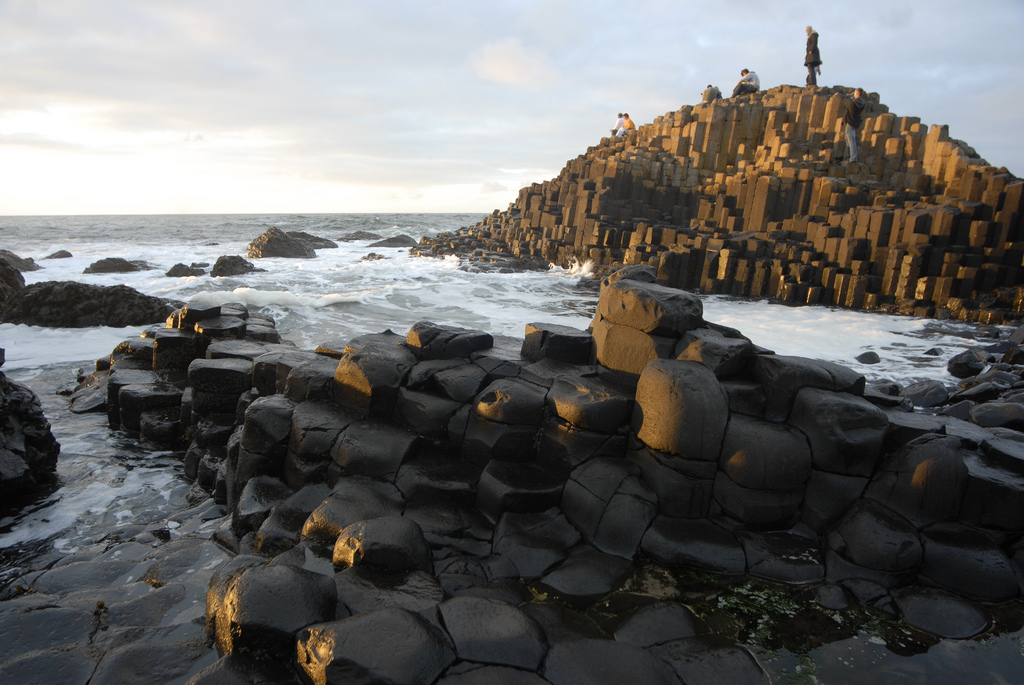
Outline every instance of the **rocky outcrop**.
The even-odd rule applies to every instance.
[[[736,578],[746,575],[812,591],[822,604],[844,606],[848,598],[901,613],[920,629],[961,639],[986,629],[989,605],[1016,598],[1020,589],[1024,499],[1019,443],[974,421],[908,411],[908,401],[867,388],[863,377],[837,364],[771,354],[735,330],[705,322],[699,297],[645,280],[645,270],[607,279],[590,332],[532,323],[523,341],[421,321],[403,337],[387,331],[304,352],[272,341],[273,322],[239,306],[187,305],[143,338],[124,341],[76,393],[77,400],[102,394],[111,426],[159,443],[189,441],[184,468],[195,502],[211,497],[230,511],[214,537],[240,556],[212,579],[207,599],[207,632],[229,660],[258,655],[292,663],[314,680],[335,673],[432,681],[489,669],[517,669],[560,681],[583,668],[628,669],[656,682],[694,674],[706,658],[754,683],[766,677],[755,657],[738,643],[689,616],[675,603],[646,598],[645,612],[623,612],[599,626],[557,616],[622,594],[640,561]],[[1024,368],[1008,364],[984,371],[992,379],[1021,379]]]
[[[418,242],[414,239],[406,235],[400,235],[377,241],[371,244],[367,247],[374,248],[401,247],[414,247],[418,245]]]
[[[0,371],[0,494],[7,498],[34,491],[54,479],[60,446],[52,435],[49,423],[44,415],[38,398],[29,388],[10,380]],[[0,353],[0,366],[4,357]]]
[[[23,258],[6,249],[0,249],[0,262],[5,262],[20,272],[33,271],[38,270],[42,268],[31,258]]]
[[[288,231],[287,235],[292,238],[300,240],[304,242],[314,249],[333,249],[338,247],[337,243],[331,240],[317,236],[301,231]]]
[[[607,139],[568,163],[556,179],[522,188],[516,202],[457,234],[424,238],[415,252],[432,255],[463,254],[475,268],[511,258],[564,266],[591,261],[601,272],[632,264],[656,266],[658,284],[703,292],[767,298],[793,304],[821,304],[990,323],[1018,317],[1024,308],[1021,232],[1024,210],[1024,184],[1005,169],[991,167],[962,142],[949,138],[948,126],[925,126],[917,117],[895,116],[873,94],[860,132],[859,163],[840,164],[844,145],[840,117],[846,89],[782,86],[750,95],[685,107],[657,118],[623,139]]]
[[[0,309],[19,291],[24,288],[25,282],[22,273],[8,262],[4,260],[0,259]]]
[[[144,325],[164,320],[180,305],[170,301],[145,295],[127,286],[102,286],[73,282],[60,282],[48,281],[27,286],[16,293],[6,304],[0,312],[0,322],[42,326],[77,328],[101,326],[119,327]]]
[[[261,272],[266,271],[257,267],[250,262],[239,256],[235,255],[228,255],[219,257],[210,272],[211,277],[221,277],[238,276],[256,272]]]
[[[123,258],[115,257],[110,257],[99,260],[89,265],[82,273],[89,274],[116,273],[130,273],[156,268],[141,260],[127,260]]]
[[[279,229],[272,227],[247,245],[247,258],[269,258],[273,257],[296,258],[314,258],[316,254],[315,249],[304,240]]]
[[[210,266],[206,263],[199,264],[194,262],[189,267],[182,263],[177,263],[166,272],[165,276],[178,278],[185,277],[197,277],[205,275],[205,267]]]

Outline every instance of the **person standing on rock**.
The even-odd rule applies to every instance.
[[[820,75],[820,66],[821,62],[818,44],[818,33],[810,26],[806,26],[807,39],[805,60],[804,64],[808,69],[808,74],[806,80],[807,85],[812,86],[816,86],[816,75]]]
[[[860,125],[866,104],[863,98],[864,94],[861,88],[856,88],[852,98],[848,98],[846,102],[846,110],[843,119],[845,125],[846,151],[846,161],[859,162],[858,152],[857,129]]]
[[[732,93],[732,97],[742,94],[758,92],[760,89],[760,84],[759,77],[753,72],[744,68],[741,72],[741,78],[737,83]]]

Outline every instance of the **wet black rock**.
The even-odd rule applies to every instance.
[[[187,266],[182,263],[177,263],[165,273],[165,276],[178,278],[185,277],[197,277],[205,275],[205,269],[194,264],[190,266]]]
[[[915,587],[910,587],[892,591],[893,599],[903,618],[911,625],[940,637],[955,639],[965,639],[983,632],[990,625],[990,618],[983,608],[972,602],[939,589]]]
[[[17,292],[24,288],[25,284],[24,278],[21,272],[7,261],[0,259],[0,309]]]
[[[32,491],[54,479],[60,446],[52,435],[49,422],[44,415],[38,397],[27,387],[10,380],[0,371],[0,492],[9,497],[16,493]]]
[[[32,258],[23,258],[5,249],[0,249],[0,262],[5,262],[20,272],[33,271],[43,268],[37,264]]]
[[[129,273],[153,269],[153,267],[142,260],[128,260],[118,257],[112,257],[99,260],[89,265],[82,273],[89,274],[122,273]]]
[[[0,316],[0,321],[38,326],[75,328],[106,326],[112,327],[141,326],[162,322],[175,310],[179,303],[145,295],[127,286],[100,286],[69,281],[61,282],[50,281],[30,285],[21,290],[8,302]]]
[[[455,655],[447,636],[420,616],[403,609],[386,608],[337,621],[313,625],[299,632],[297,640],[298,664],[312,682],[388,682],[430,685],[454,661]]]
[[[300,231],[288,231],[287,235],[292,238],[299,240],[307,244],[314,249],[332,249],[338,247],[337,243],[331,240]]]
[[[518,608],[499,601],[474,597],[456,597],[439,604],[439,614],[445,628],[453,640],[456,654],[460,660],[514,667],[534,671],[539,667],[547,651],[547,642],[540,626],[535,620]]]
[[[244,275],[249,273],[266,271],[257,267],[242,257],[235,255],[225,255],[218,258],[210,273],[211,277],[223,277]]]
[[[873,351],[867,351],[855,357],[856,361],[865,364],[871,365],[880,363],[881,359],[877,353]]]
[[[587,683],[643,683],[651,685],[680,685],[680,681],[668,663],[648,651],[634,645],[606,640],[584,639],[576,641],[556,643],[549,651],[540,674],[553,685],[583,685]]]
[[[66,250],[59,250],[55,252],[42,258],[46,260],[57,259],[64,259],[71,258],[74,256]]]
[[[292,258],[313,258],[317,256],[313,247],[303,240],[292,236],[278,228],[272,227],[247,245],[247,258],[269,258],[273,257]]]
[[[377,241],[369,245],[370,248],[393,248],[416,247],[419,243],[414,239],[406,235],[401,235]]]
[[[381,240],[382,236],[371,232],[363,231],[355,231],[346,234],[338,238],[338,240],[345,242],[361,240]]]

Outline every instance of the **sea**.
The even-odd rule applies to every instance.
[[[405,235],[417,240],[474,224],[484,217],[474,214],[281,214],[267,215],[0,216],[0,248],[34,260],[42,269],[23,273],[27,284],[45,281],[75,281],[100,285],[126,285],[146,294],[183,302],[242,303],[274,317],[281,336],[303,349],[389,329],[403,335],[417,321],[431,321],[522,339],[527,323],[554,323],[586,329],[593,316],[599,294],[592,264],[510,273],[479,270],[461,259],[412,256],[407,248],[370,247],[376,239],[343,240],[360,231],[384,238]],[[0,323],[0,345],[7,359],[0,371],[37,392],[61,449],[56,488],[30,500],[0,503],[0,588],[23,572],[118,534],[157,524],[182,507],[188,485],[181,476],[180,454],[145,449],[123,434],[108,430],[104,414],[72,415],[66,394],[82,371],[88,372],[121,341],[138,336],[143,328],[43,328]],[[954,354],[1010,334],[1012,327],[989,327],[819,306],[797,307],[723,296],[703,296],[705,319],[738,329],[759,346],[780,353],[838,362],[855,368],[873,382],[911,383],[932,378],[954,385],[945,365]],[[1024,681],[1024,642],[1019,628],[986,639],[961,642],[942,641],[918,655],[897,655],[874,635],[865,633],[783,661],[789,682],[859,682],[851,674],[902,673],[898,682],[947,682],[940,673],[962,674],[964,659],[1000,662],[1019,678],[993,682]],[[318,250],[315,259],[251,259],[265,271],[237,277],[168,277],[164,273],[176,263],[206,265],[207,274],[220,255],[246,255],[248,243],[273,226],[285,231],[301,231],[338,242],[338,248]],[[109,256],[142,261],[153,268],[126,274],[85,274],[87,266]],[[855,358],[871,350],[881,362],[863,365]],[[72,257],[46,259],[61,249]],[[363,259],[372,252],[382,259]]]

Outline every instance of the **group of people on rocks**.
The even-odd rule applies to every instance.
[[[852,97],[847,98],[843,120],[847,151],[846,157],[839,161],[858,162],[857,143],[857,129],[860,125],[863,112],[866,106],[863,89],[856,88]],[[818,34],[809,24],[806,28],[807,39],[804,65],[808,69],[806,84],[813,87],[817,87],[817,76],[820,75],[822,62],[818,45]],[[757,92],[761,89],[759,76],[754,72],[746,68],[741,71],[741,77],[733,89],[731,97]],[[635,130],[635,126],[627,114],[620,113],[615,127],[611,131],[616,138],[620,138],[630,131]],[[701,96],[702,102],[709,103],[722,98],[721,90],[716,86],[709,84]]]
[[[628,133],[636,130],[635,124],[631,119],[628,113],[619,113],[615,126],[611,129],[611,133],[617,138],[621,138]]]

